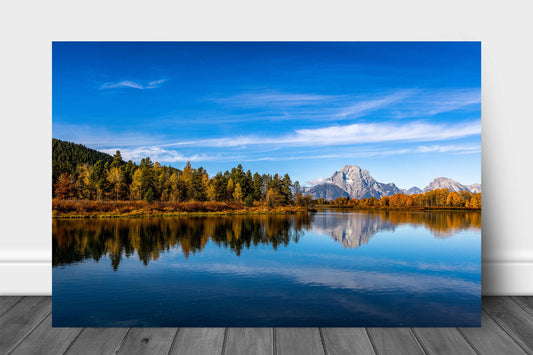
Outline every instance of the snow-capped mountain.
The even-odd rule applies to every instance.
[[[315,198],[319,198],[329,194],[332,199],[339,197],[347,197],[360,199],[374,197],[379,198],[382,196],[388,196],[403,192],[393,183],[380,183],[373,178],[367,170],[364,170],[355,165],[345,165],[342,170],[336,172],[323,183],[315,186],[307,191]],[[341,189],[332,188],[333,185]],[[342,192],[346,192],[348,196],[345,196]]]
[[[436,178],[428,185],[424,189],[414,186],[408,189],[400,189],[393,183],[382,183],[375,180],[368,171],[361,168],[355,165],[345,165],[341,170],[336,172],[330,177],[324,180],[324,182],[307,189],[307,193],[316,199],[321,198],[328,200],[333,200],[339,197],[348,197],[352,199],[361,199],[373,197],[380,198],[383,196],[389,196],[400,193],[409,194],[416,194],[438,189],[447,189],[454,192],[463,191],[469,191],[473,193],[481,192],[481,184],[463,185],[449,178],[441,177]]]

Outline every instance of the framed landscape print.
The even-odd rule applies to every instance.
[[[481,42],[53,42],[53,107],[52,172],[53,326],[66,327],[317,327],[480,326],[481,306]]]

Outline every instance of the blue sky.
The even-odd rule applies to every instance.
[[[304,184],[317,182],[348,164],[354,164],[366,169],[380,182],[395,182],[400,188],[424,187],[435,177],[444,176],[468,184],[481,182],[481,46],[479,42],[228,42],[54,42],[53,47],[53,137],[75,142],[110,153],[120,149],[124,158],[139,161],[143,157],[181,168],[189,161],[196,167],[203,166],[212,175],[241,163],[244,168],[263,173],[287,173]]]

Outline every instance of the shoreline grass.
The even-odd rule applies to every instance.
[[[319,209],[324,208],[338,210],[369,211],[385,210],[406,211],[481,211],[481,209],[472,208],[442,207],[417,207],[413,206],[407,207],[370,206],[364,207],[352,206],[316,205],[311,208],[296,206],[279,206],[273,207],[257,204],[251,207],[246,207],[241,203],[233,202],[229,203],[208,201],[204,202],[191,201],[185,202],[157,202],[135,201],[100,201],[78,200],[61,200],[53,199],[52,204],[52,218],[112,218],[129,217],[133,218],[140,217],[177,217],[206,216],[247,215],[290,214],[315,212]]]
[[[199,202],[195,201],[181,202],[159,202],[133,201],[98,201],[76,200],[52,200],[52,218],[108,218],[131,217],[158,217],[203,216],[243,215],[276,214],[286,214],[307,213],[315,210],[297,206],[279,206],[271,208],[263,205],[258,205],[251,207],[246,207],[240,203],[210,202]]]

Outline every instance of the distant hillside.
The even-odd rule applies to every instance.
[[[422,191],[425,192],[431,191],[437,189],[447,189],[454,192],[465,191],[469,191],[468,187],[453,180],[445,177],[438,177],[433,180],[429,185],[425,187]],[[478,185],[480,184],[475,184]]]
[[[113,158],[111,155],[88,148],[82,145],[53,138],[52,141],[52,177],[54,185],[60,175],[65,172],[74,173],[77,165],[85,163],[92,165],[96,163],[99,159],[105,162],[112,162]]]
[[[481,193],[482,190],[481,185],[482,184],[476,183],[471,185],[466,186],[471,193]]]
[[[318,185],[311,188],[306,192],[311,195],[316,199],[322,198],[330,201],[340,197],[349,197],[349,194],[341,188],[333,184],[329,183]]]
[[[419,188],[415,186],[414,186],[409,189],[401,189],[404,194],[410,195],[422,193],[422,190]]]

